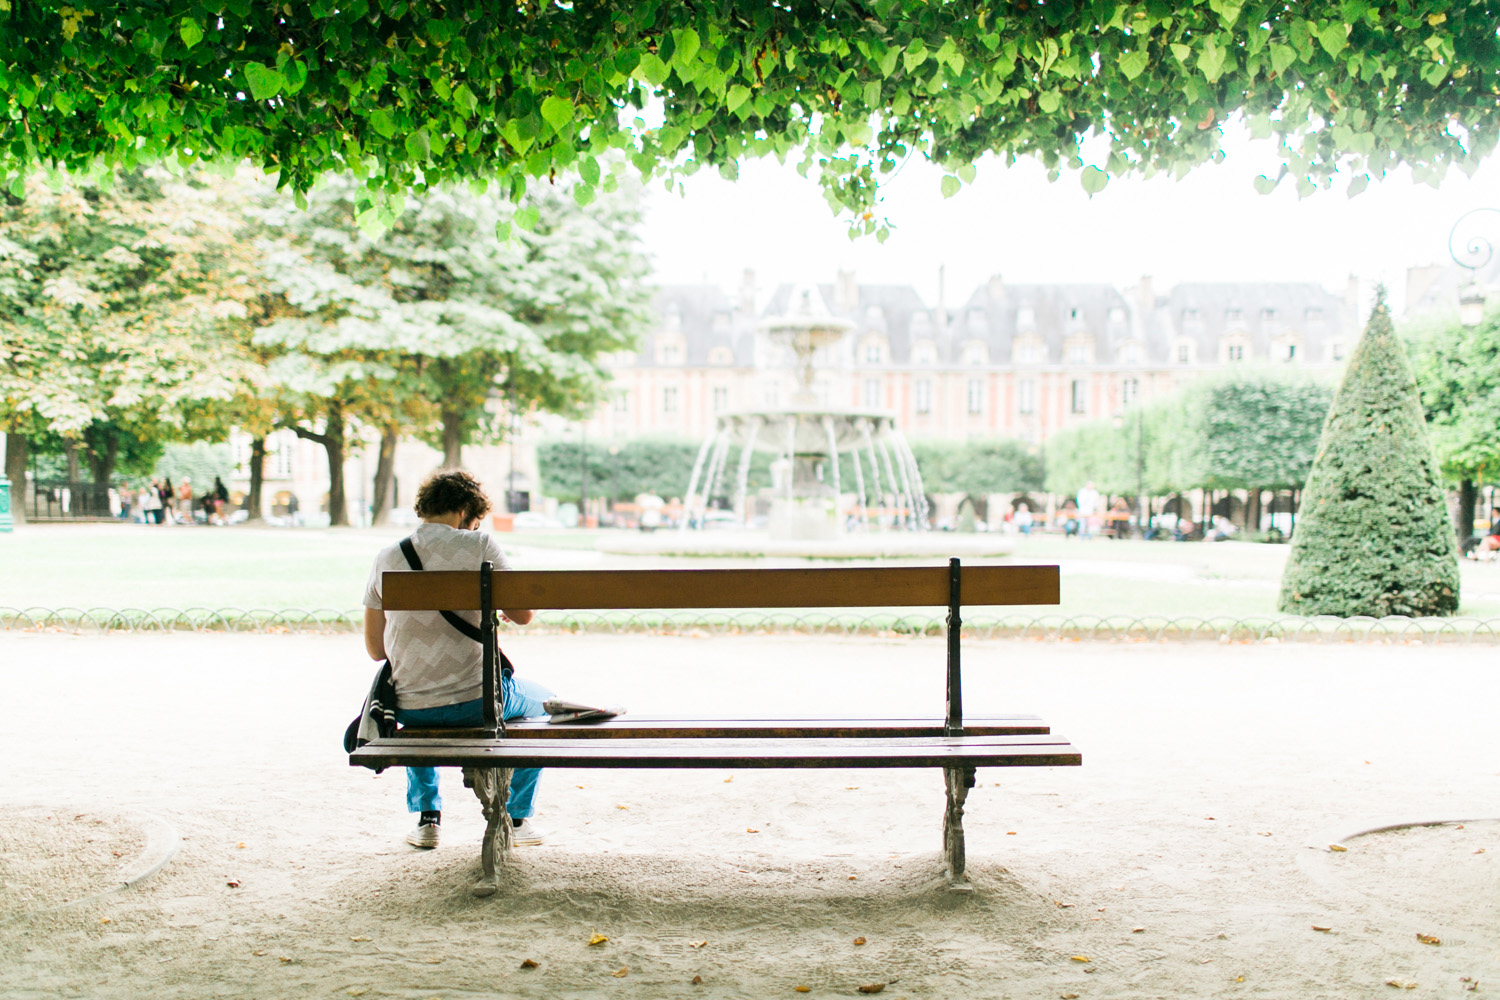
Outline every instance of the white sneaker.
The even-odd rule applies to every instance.
[[[414,847],[426,849],[437,848],[439,841],[440,829],[438,825],[430,823],[421,823],[406,835],[407,842]]]
[[[529,819],[522,819],[517,826],[513,821],[511,835],[513,846],[537,846],[543,844],[544,834],[534,826]]]

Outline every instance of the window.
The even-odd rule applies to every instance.
[[[1127,406],[1133,403],[1138,399],[1139,393],[1139,380],[1135,378],[1127,378],[1122,381],[1121,386],[1121,400],[1122,404]]]
[[[675,341],[664,341],[657,346],[657,364],[665,366],[681,364],[682,348],[680,343]]]
[[[1019,364],[1037,364],[1040,359],[1040,352],[1039,345],[1033,341],[1025,341],[1018,346],[1016,359]]]
[[[712,392],[712,407],[714,412],[721,412],[728,407],[728,387],[724,386],[714,386]]]
[[[864,358],[866,364],[873,365],[879,365],[884,363],[884,352],[881,343],[871,341],[865,345]]]
[[[1322,324],[1323,320],[1323,310],[1318,307],[1310,307],[1306,310],[1305,317],[1306,322],[1310,325]]]
[[[931,412],[931,381],[927,379],[920,379],[915,382],[915,411],[919,414],[927,414]]]
[[[1089,349],[1086,344],[1076,343],[1069,346],[1067,355],[1068,363],[1073,364],[1087,364],[1089,360]]]
[[[276,478],[290,478],[292,474],[292,455],[293,443],[296,439],[292,431],[284,431],[277,435],[272,453],[274,458],[272,475]]]
[[[728,347],[720,345],[715,347],[709,352],[708,361],[709,365],[724,366],[728,366],[733,364],[734,358],[733,351]]]
[[[1275,308],[1271,307],[1266,307],[1261,310],[1261,319],[1263,323],[1267,323],[1274,322],[1277,317],[1277,312]]]
[[[924,341],[914,347],[911,356],[911,364],[919,366],[931,365],[935,363],[936,357],[935,347],[929,342]]]
[[[1034,380],[1024,379],[1018,383],[1018,410],[1020,414],[1027,415],[1035,413],[1036,409],[1035,391],[1036,387]]]
[[[617,392],[614,402],[614,409],[616,414],[623,415],[627,414],[629,410],[630,391],[627,389],[622,389]]]
[[[881,384],[879,379],[865,379],[863,389],[863,399],[865,407],[873,408],[881,406]]]
[[[1078,321],[1080,318],[1080,310],[1076,307],[1074,307],[1069,310],[1069,319],[1072,321]]]
[[[1244,357],[1244,345],[1240,344],[1229,344],[1226,349],[1226,356],[1229,361],[1235,362],[1242,361]]]
[[[678,400],[678,389],[675,387],[666,387],[663,389],[662,404],[662,412],[666,414],[674,414],[677,412]]]
[[[1243,310],[1237,307],[1230,307],[1226,312],[1226,322],[1230,324],[1238,324],[1243,322]]]
[[[1286,346],[1286,351],[1285,360],[1289,362],[1295,360],[1297,352],[1297,346],[1294,342]]]
[[[962,362],[965,366],[976,367],[985,365],[988,361],[988,348],[982,341],[969,341],[962,347]]]
[[[967,384],[967,412],[971,415],[977,415],[983,413],[983,382],[979,379],[970,379]]]
[[[1122,360],[1124,364],[1135,365],[1141,363],[1141,348],[1139,344],[1135,342],[1125,344],[1122,351]]]
[[[770,382],[765,385],[764,392],[764,404],[769,407],[773,408],[779,406],[779,385],[774,382]]]
[[[1179,344],[1177,348],[1177,362],[1181,364],[1186,364],[1190,362],[1190,347],[1186,344]]]
[[[1337,361],[1343,360],[1345,352],[1344,346],[1342,342],[1335,341],[1331,344],[1330,351],[1332,360]]]
[[[1076,414],[1083,414],[1087,413],[1086,398],[1086,388],[1084,380],[1072,380],[1071,385],[1071,413]]]

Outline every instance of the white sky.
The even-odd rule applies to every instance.
[[[1290,178],[1268,197],[1254,192],[1252,179],[1277,167],[1274,141],[1251,141],[1236,131],[1225,138],[1225,163],[1197,168],[1183,181],[1113,177],[1103,192],[1089,199],[1072,170],[1050,184],[1041,165],[1025,160],[1010,168],[991,158],[979,163],[977,181],[949,200],[939,194],[940,169],[914,157],[884,191],[883,210],[896,229],[883,247],[870,237],[851,242],[814,181],[771,159],[743,162],[738,182],[727,182],[708,169],[689,179],[685,198],[664,191],[659,181],[648,187],[644,235],[659,283],[711,282],[737,288],[743,269],[752,267],[763,295],[781,281],[830,281],[839,269],[853,269],[865,283],[912,283],[931,306],[937,303],[938,265],[946,266],[947,305],[962,301],[993,272],[1012,282],[1105,282],[1125,287],[1150,273],[1159,292],[1180,281],[1316,281],[1341,292],[1350,274],[1387,283],[1399,310],[1407,266],[1451,263],[1446,244],[1455,220],[1472,208],[1500,206],[1500,156],[1485,163],[1472,179],[1454,169],[1438,189],[1414,182],[1403,168],[1350,200],[1342,182],[1299,200]]]

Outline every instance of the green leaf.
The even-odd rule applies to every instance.
[[[1363,192],[1368,186],[1370,182],[1370,178],[1369,174],[1362,174],[1350,181],[1347,191],[1347,197],[1352,198]]]
[[[182,17],[179,26],[179,35],[186,46],[190,49],[196,46],[204,36],[201,26],[195,21],[188,17]]]
[[[725,106],[728,111],[733,113],[751,97],[751,91],[745,85],[735,84],[729,88],[725,101]]]
[[[1134,81],[1146,68],[1149,58],[1149,52],[1143,47],[1140,49],[1126,54],[1118,60],[1119,68],[1128,80]]]
[[[273,97],[284,87],[285,79],[281,73],[260,63],[251,62],[244,65],[244,73],[254,99],[260,101]]]
[[[885,49],[878,59],[878,65],[883,77],[890,77],[895,70],[902,53],[899,47],[892,46]]]
[[[877,108],[881,106],[881,99],[882,87],[880,81],[876,80],[871,80],[864,85],[863,92],[863,99],[866,106],[872,108]]]
[[[674,33],[675,49],[673,56],[673,63],[680,67],[685,66],[692,62],[700,48],[700,39],[698,33],[692,28],[680,29]]]
[[[1095,166],[1090,165],[1083,168],[1081,172],[1080,179],[1083,188],[1090,197],[1104,189],[1108,182],[1109,174]]]
[[[539,219],[539,210],[534,206],[527,205],[517,210],[513,217],[513,222],[516,227],[528,232],[533,231]]]
[[[955,172],[958,178],[965,184],[972,184],[976,177],[976,166],[972,163],[967,163],[959,167]]]
[[[585,183],[574,184],[572,191],[575,202],[581,207],[586,206],[595,200],[596,194],[596,190],[592,185]]]
[[[1241,3],[1232,2],[1232,0],[1210,0],[1209,7],[1219,15],[1224,28],[1232,28],[1239,16],[1242,7]]]
[[[1198,65],[1210,83],[1216,83],[1222,75],[1227,54],[1226,50],[1218,46],[1213,39],[1206,39],[1198,57]]]
[[[646,53],[641,56],[636,72],[654,86],[661,86],[670,75],[670,69],[655,53]]]
[[[959,192],[961,188],[961,182],[958,177],[951,175],[944,175],[941,181],[941,193],[944,198],[950,198]]]
[[[56,110],[65,115],[70,114],[74,106],[71,97],[64,91],[58,90],[52,96],[52,105]]]
[[[431,157],[431,140],[428,131],[424,128],[411,133],[405,138],[404,146],[407,154],[415,160],[424,162]]]
[[[1192,54],[1192,50],[1189,45],[1181,43],[1171,43],[1170,47],[1173,54],[1177,60],[1185,65]]]
[[[541,109],[542,116],[555,131],[559,132],[574,119],[575,109],[573,102],[565,97],[555,94],[548,97],[542,102]]]
[[[1057,111],[1061,102],[1061,96],[1059,92],[1055,91],[1048,91],[1038,95],[1037,101],[1040,109],[1045,113],[1050,114]]]
[[[371,127],[380,135],[387,138],[393,137],[396,131],[396,124],[390,113],[383,108],[376,108],[370,112],[368,117]]]
[[[466,83],[461,83],[453,92],[453,100],[464,112],[466,116],[472,115],[477,108],[478,100],[476,96]]]
[[[600,167],[597,159],[592,156],[584,156],[579,163],[579,175],[586,184],[597,185],[600,178]]]
[[[1277,180],[1264,175],[1260,175],[1254,179],[1253,184],[1256,191],[1263,195],[1270,194],[1277,186]]]
[[[1317,32],[1318,41],[1330,56],[1337,57],[1347,46],[1347,40],[1351,27],[1341,22],[1335,22]]]
[[[1291,46],[1273,43],[1270,48],[1272,67],[1274,74],[1279,76],[1297,60],[1297,53]]]

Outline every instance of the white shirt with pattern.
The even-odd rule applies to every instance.
[[[482,697],[482,655],[480,646],[453,627],[436,611],[392,611],[385,614],[384,642],[400,709],[422,709],[457,704]],[[487,533],[457,529],[446,525],[424,522],[410,535],[424,570],[477,570],[486,559],[499,571],[511,568],[495,540]],[[365,588],[364,607],[382,610],[381,573],[411,569],[397,542],[381,550],[375,559]],[[456,612],[477,627],[480,621],[479,611]]]

